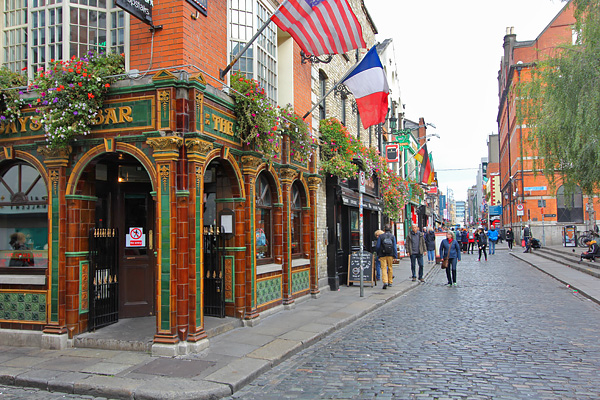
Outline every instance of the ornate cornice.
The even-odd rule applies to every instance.
[[[194,155],[204,157],[211,151],[212,151],[214,147],[213,143],[208,142],[197,138],[193,138],[191,139],[186,139],[185,144],[187,151],[190,156]]]
[[[281,169],[280,170],[280,176],[283,183],[291,183],[297,176],[297,171],[293,169],[289,168],[283,168]]]
[[[243,167],[243,173],[246,174],[255,174],[258,168],[262,163],[262,161],[260,158],[246,155],[247,156],[242,156],[241,161],[241,163]]]
[[[44,163],[50,168],[66,167],[68,165],[70,156],[72,152],[72,147],[68,146],[63,148],[51,148],[44,146],[40,146],[36,151],[40,154],[45,158]]]
[[[307,180],[309,188],[309,190],[317,190],[322,182],[322,178],[316,177],[309,177]]]
[[[184,144],[183,138],[175,136],[169,136],[165,137],[158,137],[148,138],[146,143],[153,148],[154,152],[153,157],[158,160],[176,160],[179,156],[179,148]]]

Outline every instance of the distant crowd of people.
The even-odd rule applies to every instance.
[[[506,240],[509,250],[513,251],[515,236],[510,227],[501,236],[493,225],[487,230],[480,226],[476,228],[452,228],[446,231],[446,237],[441,241],[438,254],[442,260],[447,258],[446,274],[449,286],[455,286],[457,281],[457,265],[463,254],[473,254],[476,246],[478,250],[478,262],[483,258],[488,261],[488,247],[490,255],[495,255],[497,243],[502,240]],[[412,281],[425,282],[423,274],[424,264],[423,258],[426,253],[428,263],[436,263],[436,236],[433,228],[425,228],[421,229],[414,223],[405,241],[405,253],[410,257]],[[391,227],[386,227],[385,232],[381,230],[375,231],[376,243],[376,280],[382,280],[384,290],[393,285],[393,261],[398,258],[396,237],[391,233]],[[539,241],[533,238],[530,227],[526,225],[522,232],[523,244],[525,248],[524,252],[530,252],[532,248],[539,247]],[[600,253],[600,247],[592,249]]]

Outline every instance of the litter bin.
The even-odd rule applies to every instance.
[[[568,225],[563,228],[563,246],[566,247],[577,247],[577,235],[576,226],[572,225]]]

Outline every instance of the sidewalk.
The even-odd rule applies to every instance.
[[[209,348],[200,354],[170,358],[150,356],[147,352],[104,350],[85,348],[71,348],[63,350],[47,350],[31,347],[0,346],[0,384],[38,388],[53,391],[111,398],[144,400],[159,399],[218,399],[232,394],[261,374],[303,349],[407,292],[420,284],[410,280],[410,261],[404,260],[393,269],[396,278],[392,287],[383,290],[380,283],[375,287],[364,286],[364,298],[359,296],[360,289],[357,285],[350,287],[342,286],[338,292],[332,292],[326,287],[322,288],[320,298],[314,299],[309,297],[297,300],[295,308],[291,310],[282,310],[261,318],[260,323],[254,327],[241,327],[211,338]],[[426,279],[436,267],[425,264]]]
[[[593,301],[600,304],[600,267],[600,259],[595,263],[585,260],[579,262],[579,256],[586,248],[567,248],[560,246],[549,246],[536,249],[531,253],[523,253],[523,249],[519,247],[515,247],[515,251],[510,254],[554,278]]]

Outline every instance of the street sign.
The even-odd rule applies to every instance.
[[[386,145],[386,161],[389,162],[399,162],[399,145],[397,144],[388,144],[390,145]]]
[[[153,0],[139,0],[135,1],[127,0],[115,0],[115,5],[121,8],[127,12],[141,21],[147,24],[152,25],[152,16]]]
[[[517,204],[516,208],[518,212],[519,211],[523,211],[524,209],[524,205],[522,204]]]
[[[366,182],[365,173],[364,171],[360,171],[359,176],[359,192],[361,193],[365,193],[366,189]]]

